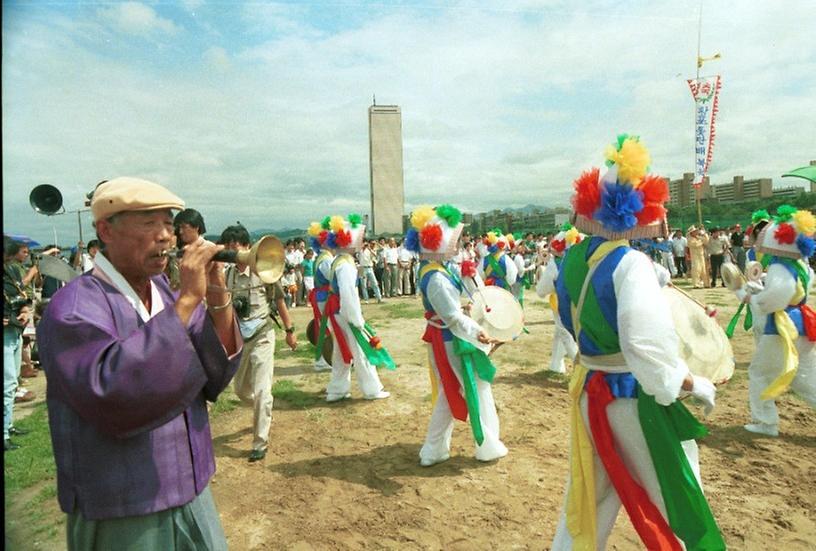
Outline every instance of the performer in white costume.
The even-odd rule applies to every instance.
[[[747,431],[777,437],[779,418],[774,400],[790,387],[812,407],[816,408],[816,312],[806,304],[809,290],[814,275],[807,262],[816,247],[813,236],[816,231],[816,219],[811,212],[782,204],[773,220],[760,232],[754,247],[767,269],[763,289],[753,295],[746,286],[736,292],[739,299],[749,304],[756,320],[764,319],[764,327],[749,369],[749,400],[752,422],[744,426]]]
[[[508,236],[502,234],[500,230],[495,230],[487,233],[484,243],[487,247],[488,254],[478,263],[478,271],[479,275],[486,285],[495,285],[510,291],[516,282],[518,275],[518,269],[515,263],[510,259],[506,253],[509,249],[509,243]]]
[[[364,398],[369,400],[387,398],[390,394],[384,390],[375,366],[380,365],[394,370],[394,363],[371,328],[364,320],[357,288],[357,269],[352,255],[361,248],[365,229],[360,216],[352,213],[346,221],[340,216],[331,216],[328,221],[329,229],[324,243],[337,254],[332,264],[330,281],[331,289],[324,311],[330,322],[333,341],[332,377],[327,387],[327,402],[334,402],[350,397],[351,367],[353,362],[359,386]]]
[[[549,299],[555,325],[550,365],[549,369],[557,373],[566,373],[564,358],[568,358],[573,361],[578,351],[576,343],[572,336],[564,327],[559,317],[557,303],[557,296],[555,292],[555,285],[559,272],[559,267],[563,258],[563,254],[573,245],[580,242],[585,237],[575,228],[568,223],[562,227],[560,232],[554,236],[550,244],[551,257],[546,265],[539,267],[539,274],[536,289],[538,296],[544,299]]]
[[[456,246],[463,227],[460,211],[450,205],[440,205],[434,209],[430,207],[420,207],[411,214],[412,228],[406,233],[405,244],[420,255],[419,287],[426,312],[427,327],[423,339],[428,344],[434,405],[425,442],[419,453],[421,466],[430,466],[448,459],[454,419],[469,420],[476,443],[475,458],[481,461],[491,461],[504,456],[509,452],[499,438],[499,422],[491,390],[495,369],[487,355],[495,341],[486,335],[480,326],[463,311],[459,298],[466,288],[460,277],[448,262],[456,253]]]
[[[324,338],[331,338],[328,320],[325,316],[325,307],[331,290],[331,265],[335,257],[326,243],[330,230],[330,217],[326,217],[321,223],[312,222],[308,230],[310,237],[310,243],[317,255],[314,265],[314,276],[315,286],[308,294],[308,301],[313,310],[314,327],[319,333],[316,339],[316,350],[314,366],[315,371],[326,371],[331,370],[331,366],[322,355],[322,347]]]
[[[697,450],[694,440],[707,432],[678,399],[682,389],[690,392],[705,404],[707,412],[714,408],[715,389],[709,380],[691,374],[679,354],[679,346],[669,308],[648,256],[629,247],[629,238],[652,238],[666,233],[664,204],[669,197],[666,179],[647,174],[649,153],[636,137],[622,135],[607,151],[608,168],[603,176],[597,168],[586,172],[576,180],[573,201],[576,228],[593,236],[570,248],[564,258],[556,284],[559,312],[565,328],[578,339],[579,353],[570,383],[571,413],[570,471],[564,509],[557,527],[552,550],[603,550],[622,504],[645,548],[665,550],[723,550],[725,546],[701,489]]]

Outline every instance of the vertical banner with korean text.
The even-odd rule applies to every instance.
[[[718,109],[718,96],[721,85],[721,79],[718,75],[687,80],[695,101],[695,153],[694,188],[699,187],[707,173],[712,159],[715,134],[715,122]]]

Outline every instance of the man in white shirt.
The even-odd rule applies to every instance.
[[[684,277],[688,271],[686,264],[687,240],[683,235],[681,230],[677,229],[675,232],[671,240],[671,247],[677,274],[678,277]]]
[[[367,303],[369,296],[369,288],[373,288],[375,297],[378,303],[382,302],[380,290],[373,270],[374,258],[370,246],[370,242],[363,242],[362,248],[357,254],[357,258],[359,269],[359,276],[362,289],[363,301]]]
[[[385,296],[394,297],[398,295],[398,255],[399,249],[395,239],[391,238],[383,249],[385,266],[383,292]]]
[[[411,270],[414,257],[414,253],[405,247],[404,243],[399,247],[397,256],[399,293],[404,296],[411,294]]]

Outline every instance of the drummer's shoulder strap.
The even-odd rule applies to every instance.
[[[559,313],[563,321],[565,315],[569,316],[570,324],[586,337],[578,342],[585,347],[583,352],[591,355],[612,354],[621,351],[617,331],[617,305],[612,278],[612,274],[620,261],[630,250],[629,243],[625,240],[599,242],[587,239],[570,248],[563,261],[559,276],[559,287],[566,292],[567,297],[559,297]],[[576,312],[580,301],[581,313]]]
[[[421,266],[419,273],[419,285],[420,291],[425,297],[428,284],[431,278],[434,273],[440,273],[448,279],[455,287],[461,291],[461,283],[445,266],[438,262],[432,261]]]

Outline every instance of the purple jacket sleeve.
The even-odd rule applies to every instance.
[[[49,396],[62,401],[102,432],[117,437],[125,438],[160,426],[182,413],[202,391],[211,399],[223,389],[236,370],[240,355],[229,361],[203,308],[198,309],[186,328],[175,312],[169,293],[163,293],[166,308],[146,323],[142,322],[133,308],[118,291],[93,276],[83,276],[54,296],[38,329],[40,352],[49,383]]]

